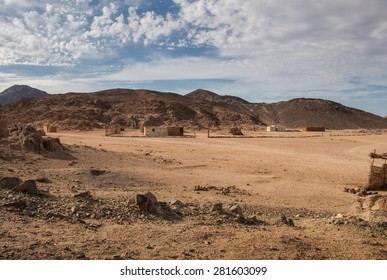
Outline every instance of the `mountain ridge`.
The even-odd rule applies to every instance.
[[[200,89],[184,95],[171,92],[161,92],[143,89],[109,89],[101,91],[86,93],[78,93],[74,92],[63,94],[50,95],[37,99],[23,100],[4,106],[0,108],[0,118],[6,119],[10,124],[31,122],[36,125],[41,125],[49,123],[58,126],[62,129],[85,129],[102,128],[109,124],[117,124],[130,128],[138,129],[144,126],[155,126],[164,125],[196,128],[240,126],[244,128],[262,128],[267,125],[279,125],[289,128],[301,128],[307,126],[324,126],[328,129],[387,128],[387,119],[361,110],[345,106],[336,102],[323,99],[298,98],[274,103],[250,103],[238,97],[230,96],[222,96],[212,92]]]

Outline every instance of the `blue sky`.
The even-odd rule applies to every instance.
[[[387,115],[387,0],[294,0],[290,1],[274,0],[160,0],[156,1],[146,0],[101,1],[89,0],[48,1],[30,0],[0,0],[0,91],[14,84],[27,84],[52,93],[62,93],[72,91],[84,92],[114,88],[143,88],[185,94],[198,88],[203,88],[223,94],[239,96],[251,102],[274,102],[300,97],[323,98],[365,110],[382,116]]]

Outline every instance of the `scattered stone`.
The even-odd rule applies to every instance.
[[[249,217],[245,217],[241,216],[238,215],[235,220],[236,222],[247,225],[263,225],[268,224],[265,222],[257,219],[255,215]]]
[[[210,211],[213,212],[219,212],[223,210],[223,204],[221,203],[217,203],[213,204]]]
[[[90,192],[88,191],[84,191],[86,192],[82,192],[74,195],[75,198],[88,199],[92,199],[92,196]]]
[[[351,193],[352,194],[356,194],[358,196],[362,197],[374,194],[373,192],[369,192],[367,187],[357,188],[348,188],[346,187],[342,190],[345,192]]]
[[[186,204],[182,202],[179,200],[174,200],[176,201],[172,201],[170,204],[171,206],[175,206],[177,208],[182,208],[186,207]]]
[[[339,213],[340,214],[337,214],[335,218],[338,219],[342,219],[345,217],[343,215]]]
[[[234,205],[229,208],[229,210],[230,212],[237,215],[243,216],[243,212],[239,205],[237,204]]]
[[[95,176],[99,176],[105,174],[106,172],[106,170],[91,169],[90,171],[91,175]]]
[[[286,225],[292,227],[296,226],[295,225],[293,220],[292,219],[288,219],[285,215],[286,214],[281,213],[280,215],[280,219],[277,221],[277,225]]]
[[[194,188],[194,191],[209,191],[209,188],[205,186],[196,185]]]
[[[4,177],[0,179],[0,189],[13,189],[17,186],[23,182],[20,178],[16,177]]]
[[[34,180],[38,182],[40,183],[44,183],[47,184],[52,183],[52,181],[45,177],[41,177]]]
[[[23,210],[27,207],[28,207],[30,203],[29,202],[27,199],[21,199],[16,201],[4,204],[0,207],[7,209],[5,210],[12,211]]]
[[[35,180],[28,180],[24,182],[17,186],[12,190],[16,191],[26,193],[30,195],[37,196],[39,195],[39,192],[37,188]]]
[[[78,259],[83,260],[87,259],[87,258],[85,254],[86,253],[80,252],[82,253],[79,253],[75,256],[77,260]]]

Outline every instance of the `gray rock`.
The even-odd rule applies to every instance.
[[[28,180],[24,182],[17,186],[12,190],[16,191],[26,193],[30,195],[38,196],[39,194],[39,192],[37,188],[36,183],[34,180]]]
[[[0,179],[0,188],[3,189],[12,189],[14,188],[23,182],[20,178],[16,177],[4,177]]]

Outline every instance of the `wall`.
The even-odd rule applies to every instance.
[[[369,190],[376,190],[387,189],[387,165],[383,163],[382,167],[378,166],[371,165],[371,168],[369,176],[369,181],[368,186]]]
[[[303,130],[310,132],[323,132],[325,131],[325,127],[305,127],[305,129]]]
[[[158,137],[177,136],[184,136],[184,129],[181,127],[144,127],[144,136],[151,137]]]
[[[151,137],[164,137],[168,136],[168,131],[166,127],[144,127],[144,136]]]

